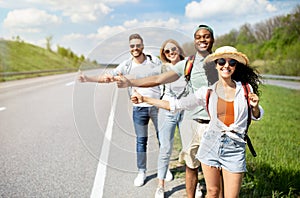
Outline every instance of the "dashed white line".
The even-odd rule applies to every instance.
[[[118,89],[115,89],[114,98],[110,114],[108,121],[107,127],[105,132],[105,136],[103,142],[100,156],[96,174],[93,186],[92,192],[90,197],[93,198],[102,198],[103,194],[105,180],[106,176],[106,172],[108,160],[109,155],[110,145],[112,134],[113,125],[115,114],[116,104],[118,96]]]
[[[71,81],[73,82],[66,83],[65,86],[71,86],[75,84],[75,81]]]
[[[6,110],[6,107],[0,107],[0,111],[2,111]]]

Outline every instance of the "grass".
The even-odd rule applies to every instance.
[[[252,123],[249,129],[249,135],[251,139],[258,156],[254,158],[247,147],[247,167],[248,171],[245,175],[241,190],[240,197],[251,198],[271,197],[274,198],[280,197],[289,198],[300,197],[300,127],[299,123],[300,119],[300,91],[287,89],[269,85],[265,85],[261,87],[262,94],[260,103],[263,107],[265,111],[265,115],[261,121]],[[176,131],[174,143],[174,150],[176,154],[181,150],[180,137]],[[184,178],[184,169],[179,168],[175,170],[175,176],[179,178]]]
[[[11,72],[24,72],[58,70],[63,70],[59,73],[69,72],[65,69],[73,69],[75,70],[79,68],[81,62],[79,61],[76,62],[75,60],[71,58],[65,57],[53,51],[48,50],[22,41],[9,41],[0,39],[0,73]],[[0,76],[0,81],[6,81],[10,80],[19,79],[44,75],[55,74],[54,72],[48,73],[46,72],[37,74],[9,76],[9,75]],[[86,61],[82,63],[95,66],[89,61]]]
[[[0,40],[0,47],[1,57],[0,61],[2,71],[11,72],[26,71],[47,70],[51,69],[70,68],[74,68],[74,63],[69,60],[64,58],[56,53],[50,51],[45,49],[28,43],[11,41]]]
[[[252,66],[256,67],[257,70],[262,74],[282,75],[291,76],[299,76],[300,74],[300,64],[298,60],[297,59],[293,60],[288,60],[281,59],[277,60],[256,60],[251,63]],[[288,67],[288,65],[292,65],[292,67]]]
[[[300,127],[299,123],[300,119],[300,91],[292,90],[269,85],[265,85],[262,89],[261,104],[265,111],[265,116],[261,121],[252,123],[249,130],[249,133],[258,155],[255,159],[248,150],[247,161],[248,172],[246,173],[242,188],[241,194],[245,197],[298,197],[300,192],[300,137],[299,135]]]

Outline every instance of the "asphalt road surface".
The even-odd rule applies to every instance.
[[[127,89],[117,89],[116,84],[77,83],[75,73],[60,75],[0,83],[0,197],[76,197],[80,198],[89,197],[126,198],[153,197],[157,185],[156,174],[156,169],[158,146],[153,127],[150,126],[148,152],[148,170],[146,184],[142,187],[133,187],[133,181],[136,175],[135,144],[135,138],[131,116],[132,106],[128,99]],[[177,179],[166,184],[166,197],[184,197],[185,193],[184,179]],[[300,89],[299,82],[285,85],[280,82],[280,86],[289,86],[288,88]],[[279,83],[267,79],[266,84]]]

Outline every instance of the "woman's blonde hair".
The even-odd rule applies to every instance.
[[[171,43],[175,45],[178,49],[180,58],[180,60],[183,60],[185,56],[184,52],[182,48],[178,43],[178,42],[173,39],[169,39],[165,41],[162,45],[160,49],[160,58],[163,63],[170,63],[170,60],[168,60],[164,53],[164,49],[167,44],[167,43]]]

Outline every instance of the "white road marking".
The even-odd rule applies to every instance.
[[[114,101],[113,101],[111,110],[107,126],[105,133],[105,137],[104,138],[102,147],[99,161],[95,178],[91,195],[90,197],[93,198],[102,198],[103,194],[105,180],[106,176],[106,172],[108,160],[109,155],[110,145],[112,134],[113,125],[115,114],[116,105],[118,96],[118,89],[115,89],[114,97]]]
[[[75,81],[71,81],[73,82],[66,83],[65,86],[71,86],[75,84]]]
[[[2,111],[6,110],[6,107],[0,107],[0,111]]]

